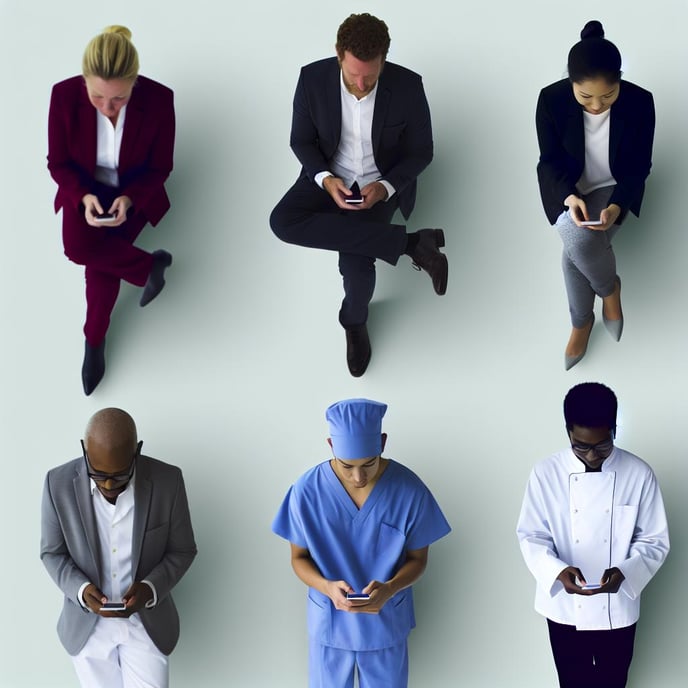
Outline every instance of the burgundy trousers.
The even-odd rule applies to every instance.
[[[90,345],[97,346],[104,340],[110,321],[110,317],[116,301],[122,279],[137,286],[144,286],[152,268],[153,259],[151,254],[132,245],[147,222],[143,214],[129,210],[131,214],[125,223],[116,228],[92,227],[85,222],[83,205],[76,209],[71,206],[63,206],[63,241],[65,255],[72,261],[85,267],[86,296],[87,310],[83,334]],[[112,201],[119,194],[118,190],[104,187],[94,191],[104,209],[108,209]]]

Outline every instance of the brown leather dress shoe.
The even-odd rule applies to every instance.
[[[446,294],[448,275],[448,264],[447,257],[438,250],[445,245],[444,233],[442,229],[422,229],[417,232],[418,236],[418,243],[416,247],[410,254],[414,267],[425,270],[431,277],[436,294],[441,295]]]
[[[345,327],[347,347],[346,355],[348,368],[352,376],[359,377],[365,373],[371,358],[371,348],[366,324],[355,326]]]

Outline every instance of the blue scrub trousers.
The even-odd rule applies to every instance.
[[[360,688],[408,688],[408,650],[406,641],[394,646],[378,650],[364,651],[354,651],[335,648],[311,641],[309,657],[309,688],[353,688],[355,669],[358,675],[358,684]]]

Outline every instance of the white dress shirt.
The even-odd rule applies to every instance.
[[[117,498],[115,504],[111,504],[99,491],[94,480],[90,480],[92,497],[99,543],[100,559],[100,570],[103,576],[100,586],[101,592],[112,602],[120,601],[133,582],[132,558],[134,514],[135,510],[134,497],[135,472],[127,487]],[[147,608],[153,607],[157,602],[157,595],[154,585],[149,581],[143,580],[153,591],[153,599],[146,603]],[[90,582],[81,585],[78,597],[84,607],[83,592]]]
[[[124,105],[119,111],[116,125],[114,127],[108,117],[97,111],[97,145],[95,179],[103,184],[113,187],[119,187],[118,166],[127,105]]]
[[[653,472],[645,462],[631,453],[615,447],[598,472],[585,472],[583,464],[569,447],[534,466],[529,478],[517,527],[517,533],[525,562],[536,580],[535,610],[558,624],[576,625],[577,630],[605,630],[629,626],[638,620],[641,591],[660,567],[669,551],[669,536],[661,493]],[[605,569],[617,567],[625,577],[617,593],[585,596],[567,593],[557,577],[568,566],[579,567],[588,584],[599,583]]]
[[[339,144],[331,162],[331,170],[319,172],[315,178],[316,183],[322,188],[324,178],[333,174],[342,179],[349,188],[356,180],[361,188],[374,181],[380,181],[387,190],[387,201],[396,191],[388,181],[380,179],[381,175],[374,158],[372,139],[372,125],[378,82],[370,93],[360,99],[347,90],[340,70],[340,88],[342,121]]]

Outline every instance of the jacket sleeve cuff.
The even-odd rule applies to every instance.
[[[325,178],[331,176],[335,176],[331,172],[327,171],[322,171],[315,175],[314,180],[317,185],[323,190],[323,182]]]
[[[158,601],[157,591],[154,585],[151,581],[145,579],[141,582],[149,586],[153,594],[153,598],[145,603],[145,608],[149,609],[155,607]]]
[[[90,583],[89,581],[85,581],[80,587],[77,594],[77,600],[81,606],[84,611],[91,613],[91,609],[87,606],[84,600],[83,595],[86,588]]]
[[[387,191],[387,197],[385,200],[385,202],[391,199],[393,195],[394,195],[396,191],[393,185],[384,179],[380,179],[376,181],[378,181],[384,186]]]

